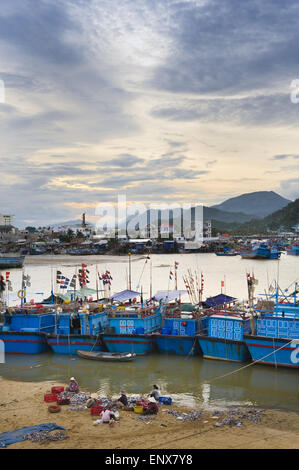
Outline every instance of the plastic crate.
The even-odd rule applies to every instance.
[[[159,402],[165,405],[171,405],[172,403],[172,398],[170,397],[159,397]]]
[[[96,416],[98,416],[104,411],[105,407],[100,405],[95,405],[97,406],[93,406],[90,408],[91,414],[91,415]]]
[[[45,394],[44,397],[44,401],[49,403],[50,402],[57,402],[57,398],[58,398],[57,394],[52,393],[50,394]]]
[[[64,391],[64,387],[62,386],[53,386],[51,389],[51,393],[58,394],[62,393]]]

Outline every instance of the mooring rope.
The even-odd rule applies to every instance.
[[[291,344],[293,340],[290,341],[282,346],[276,350],[275,350],[263,357],[258,360],[256,360],[242,367],[231,372],[225,374],[221,376],[216,377],[207,381],[202,382],[203,384],[208,383],[214,382],[214,381],[231,375],[249,367],[256,364],[257,363],[268,357],[287,346],[287,345]]]

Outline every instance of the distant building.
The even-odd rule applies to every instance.
[[[203,234],[204,238],[211,238],[212,236],[212,224],[211,220],[207,220],[204,222],[203,229]]]
[[[12,226],[13,224],[13,217],[14,216],[5,214],[0,214],[0,226]]]

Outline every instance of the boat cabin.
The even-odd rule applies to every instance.
[[[80,312],[61,313],[56,315],[56,335],[62,334],[67,335],[77,334],[82,335],[97,335],[102,332],[107,328],[108,324],[107,314],[105,312],[101,312],[93,314],[88,313],[78,311]]]
[[[4,318],[4,324],[1,331],[29,332],[39,332],[50,333],[54,332],[55,326],[55,313],[40,313],[32,311],[29,313],[20,310],[16,312],[10,313],[5,313]]]
[[[222,311],[202,318],[202,333],[210,337],[234,340],[237,341],[243,341],[243,334],[251,332],[250,318],[244,317],[232,312],[226,312]]]
[[[139,304],[133,304],[129,306],[121,306],[111,305],[106,307],[106,312],[109,312],[109,327],[117,334],[138,334],[151,333],[161,328],[162,318],[159,307],[148,307],[144,308]]]

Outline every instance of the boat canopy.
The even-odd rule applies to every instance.
[[[125,290],[118,293],[117,293],[110,297],[110,300],[115,301],[122,302],[136,297],[141,295],[141,293],[139,292],[134,291],[130,290]]]
[[[55,295],[63,300],[71,300],[74,298],[84,299],[84,298],[92,295],[96,293],[97,291],[93,289],[85,287],[75,291],[76,290],[68,290],[65,294],[59,293],[55,294]]]
[[[169,302],[182,296],[183,295],[187,294],[187,291],[185,290],[174,290],[172,291],[158,291],[152,299],[158,302],[163,301]]]
[[[221,305],[228,304],[237,300],[236,298],[223,294],[219,294],[219,295],[212,297],[206,299],[204,303],[208,305],[210,307],[215,307]]]

